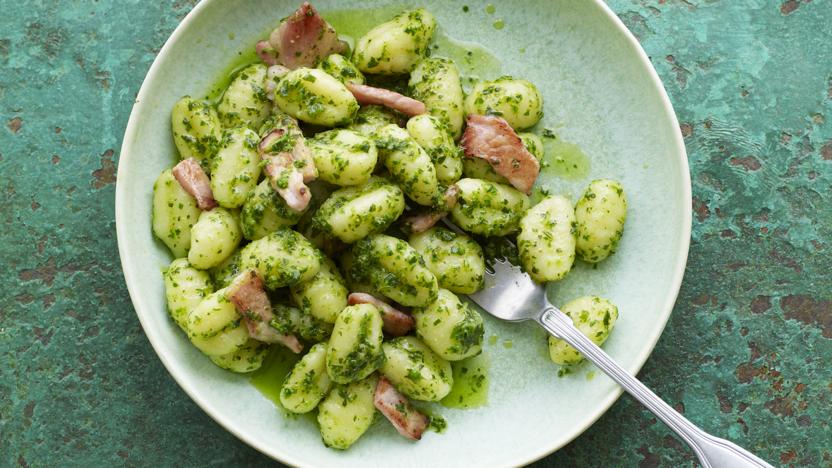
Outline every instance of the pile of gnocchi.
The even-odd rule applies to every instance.
[[[543,154],[541,138],[529,131],[543,116],[543,99],[533,83],[509,77],[477,83],[466,97],[455,62],[428,52],[437,22],[425,9],[405,11],[368,32],[350,47],[308,2],[303,4],[255,47],[259,61],[239,70],[216,103],[184,97],[172,107],[172,133],[181,161],[158,176],[153,189],[153,231],[176,258],[163,273],[169,315],[198,349],[222,368],[241,374],[258,370],[272,345],[304,354],[281,385],[280,402],[291,413],[316,411],[323,440],[328,447],[347,450],[369,427],[378,409],[402,436],[418,441],[431,422],[411,401],[439,401],[453,389],[451,363],[480,354],[485,328],[480,314],[458,297],[482,289],[486,263],[480,242],[499,237],[515,238],[521,264],[537,282],[560,281],[571,269],[576,257],[594,264],[613,254],[623,231],[627,202],[620,183],[610,180],[593,181],[575,206],[563,196],[548,196],[532,207],[530,197]],[[562,307],[584,333],[600,345],[606,339],[619,313],[613,303],[598,297],[582,297]],[[558,364],[576,364],[582,357],[565,343],[550,338],[550,357]]]

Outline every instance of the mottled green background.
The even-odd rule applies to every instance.
[[[832,0],[612,0],[610,4],[641,41],[664,82],[677,111],[691,161],[694,223],[689,263],[677,306],[661,341],[639,377],[706,430],[729,437],[779,465],[832,466],[832,155],[832,34]],[[118,148],[136,92],[158,49],[192,5],[192,0],[120,1],[45,0],[16,2],[0,1],[0,233],[0,357],[0,462],[3,466],[268,464],[268,460],[221,429],[183,393],[165,371],[140,329],[121,276],[115,239],[113,205]],[[651,416],[625,396],[585,434],[539,466],[674,466],[694,464],[692,455]]]

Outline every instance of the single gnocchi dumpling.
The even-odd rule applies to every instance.
[[[235,351],[223,355],[213,356],[209,356],[212,362],[223,369],[238,373],[247,373],[252,372],[260,368],[268,353],[270,345],[250,338],[246,343],[241,346]]]
[[[361,72],[350,60],[339,54],[330,54],[317,66],[323,71],[345,84],[349,83],[354,84],[365,84],[365,78]]]
[[[493,81],[479,82],[471,91],[465,101],[465,110],[467,114],[496,115],[506,120],[512,128],[519,131],[534,126],[543,117],[543,99],[537,87],[527,80],[515,79],[509,76],[505,76]]]
[[[369,138],[375,138],[378,130],[387,125],[392,124],[398,124],[401,119],[400,114],[388,108],[376,105],[368,105],[361,107],[352,123],[346,128]]]
[[[395,181],[399,184],[406,195],[415,202],[421,205],[431,206],[437,203],[441,195],[435,167],[429,155],[409,134],[406,130],[394,125],[388,125],[378,130],[375,142],[379,152],[379,156]]]
[[[309,281],[298,283],[290,287],[290,293],[294,302],[301,308],[302,312],[327,323],[334,323],[338,315],[347,305],[347,299],[349,292],[343,278],[332,260],[324,258],[318,273]]]
[[[455,139],[461,135],[464,116],[465,112],[462,86],[458,69],[452,60],[441,57],[428,57],[418,63],[411,73],[409,82],[409,86],[412,91],[412,97],[424,103],[430,115],[440,119],[446,123],[451,136]]]
[[[426,267],[436,276],[439,286],[459,294],[473,294],[482,288],[485,274],[485,263],[482,249],[479,244],[469,237],[442,227],[435,227],[424,232],[411,235],[408,242],[424,259]]]
[[[173,175],[171,170],[167,169],[161,173],[154,183],[153,190],[152,217],[152,229],[155,236],[164,242],[170,250],[174,257],[181,258],[186,256],[191,244],[191,228],[197,222],[201,212],[194,197],[185,191]]]
[[[383,364],[385,358],[382,349],[383,334],[382,329],[383,322],[379,310],[370,304],[358,304],[342,309],[337,318],[326,351],[326,369],[329,376],[334,382],[343,384],[360,380],[366,378]]]
[[[220,206],[227,208],[237,208],[243,205],[250,193],[256,186],[261,172],[260,159],[257,149],[260,139],[257,133],[248,128],[240,127],[224,132],[219,150],[212,160],[211,165],[211,188],[214,198]]]
[[[250,337],[246,326],[238,321],[232,322],[224,329],[212,336],[191,336],[190,339],[192,344],[201,351],[208,356],[223,356],[237,351],[247,343]]]
[[[449,185],[457,181],[462,176],[462,156],[460,150],[455,144],[446,124],[441,120],[428,114],[422,114],[409,119],[406,125],[407,131],[414,141],[427,152],[435,168],[437,180],[442,184]]]
[[[278,230],[260,239],[251,242],[242,249],[240,263],[241,271],[252,269],[259,274],[267,288],[272,289],[288,286],[312,279],[319,270],[321,262],[321,253],[306,239],[300,234],[288,228],[279,228]]]
[[[623,234],[627,208],[627,200],[623,187],[619,182],[608,179],[600,179],[590,183],[583,195],[576,205],[575,212],[577,227],[577,255],[583,260],[590,263],[598,263],[614,253]]]
[[[468,304],[464,303],[453,293],[444,289],[440,289],[437,299],[426,307],[414,309],[413,314],[416,325],[416,333],[432,351],[442,358],[449,361],[456,361],[477,355],[481,352],[484,335],[484,328],[483,319],[477,311],[471,309]]]
[[[174,142],[182,160],[193,158],[201,161],[211,158],[216,151],[221,137],[222,128],[216,109],[204,102],[195,100],[188,96],[184,96],[174,105],[171,115],[171,124]]]
[[[258,129],[268,116],[271,111],[272,105],[266,93],[265,86],[267,75],[267,67],[259,63],[246,67],[237,74],[225,91],[217,107],[218,114],[223,127],[228,129],[241,126],[253,129]]]
[[[413,307],[424,306],[436,299],[438,292],[438,286],[436,278],[426,266],[420,254],[405,241],[387,235],[377,234],[364,239],[356,244],[352,251],[352,258],[349,275],[360,282],[367,282],[375,290],[400,304]]]
[[[293,368],[282,385],[279,398],[282,406],[291,412],[300,414],[312,411],[328,392],[332,384],[326,371],[326,354],[327,346],[323,343],[317,343],[309,351]]]
[[[568,274],[572,267],[575,257],[576,240],[575,231],[575,213],[569,200],[561,196],[552,196],[544,199],[527,211],[520,223],[521,231],[516,238],[522,264],[525,270],[534,280],[542,283],[560,280]]]
[[[435,19],[431,13],[423,8],[403,12],[392,19],[373,28],[357,41],[353,56],[353,60],[362,72],[374,74],[403,74],[411,71],[416,64],[425,56],[436,25]]]
[[[520,220],[528,209],[530,202],[526,195],[510,186],[477,179],[465,178],[455,183],[459,190],[458,202],[451,212],[453,221],[462,229],[472,233],[489,237],[494,236],[503,236],[512,233],[518,229]]]
[[[192,266],[203,270],[211,268],[220,264],[234,252],[243,236],[237,218],[237,214],[222,208],[218,207],[208,211],[202,212],[198,220],[191,229],[191,247],[188,254],[188,260]]]
[[[377,162],[378,156],[376,147],[372,140],[356,132],[345,129],[336,129],[320,133],[306,142],[307,146],[311,152],[317,169],[319,173],[319,178],[334,185],[345,186],[359,185],[365,183],[371,176]]]
[[[342,188],[332,193],[313,216],[313,224],[317,229],[336,237],[346,243],[353,243],[372,234],[382,232],[400,216],[404,210],[405,204],[404,195],[399,187],[380,177],[373,177],[365,183],[359,186]]]
[[[571,318],[576,328],[597,345],[601,346],[608,338],[617,320],[619,312],[617,307],[611,301],[595,296],[584,296],[573,300],[561,307],[561,311]],[[561,365],[572,365],[580,363],[584,358],[578,351],[563,340],[549,336],[548,341],[549,358],[555,363]]]
[[[348,384],[335,385],[324,400],[320,404],[317,419],[324,444],[328,447],[336,449],[345,450],[355,443],[366,431],[373,422],[376,410],[374,404],[374,396],[378,378],[374,374],[364,379]]]
[[[213,292],[213,288],[210,276],[205,272],[192,267],[184,257],[173,261],[165,271],[163,275],[164,279],[166,300],[168,311],[171,317],[183,330],[187,331],[187,321],[189,312],[201,303],[203,299]]]
[[[260,239],[281,227],[291,226],[297,223],[304,214],[290,208],[285,201],[271,186],[268,180],[263,180],[249,194],[241,209],[240,216],[240,221],[243,237],[250,240]]]
[[[406,336],[393,339],[384,343],[383,348],[386,359],[380,370],[402,394],[414,399],[424,401],[439,401],[449,393],[453,385],[453,376],[450,363],[440,357],[417,338],[412,336]]]
[[[215,288],[220,289],[229,286],[242,270],[240,269],[241,249],[238,249],[221,263],[215,267],[211,268],[209,272]]]
[[[288,72],[278,83],[275,89],[274,98],[275,104],[284,112],[297,119],[311,124],[331,127],[350,124],[359,108],[357,101],[344,84],[320,69],[299,68]]]

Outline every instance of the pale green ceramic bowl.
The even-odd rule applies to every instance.
[[[166,314],[161,270],[171,261],[168,251],[151,236],[151,187],[159,172],[176,162],[169,126],[170,108],[182,94],[203,95],[220,72],[296,6],[299,0],[204,0],[185,18],[161,50],[142,85],[125,133],[119,164],[116,203],[118,243],[128,289],[145,332],[164,365],[189,396],[224,427],[261,452],[294,466],[503,466],[525,464],[558,449],[589,427],[621,395],[618,386],[587,364],[568,376],[558,377],[557,367],[547,360],[544,334],[533,324],[503,324],[487,317],[485,352],[491,359],[488,405],[472,410],[440,409],[449,426],[444,434],[429,433],[417,444],[403,439],[384,421],[379,421],[346,453],[324,448],[316,425],[305,418],[287,419],[249,383],[248,377],[220,370],[194,348]],[[544,126],[555,128],[562,139],[578,144],[591,159],[590,176],[578,181],[544,180],[556,192],[570,194],[575,201],[591,178],[611,177],[623,181],[630,203],[626,231],[617,254],[594,269],[580,263],[564,281],[549,287],[555,305],[585,293],[607,297],[620,307],[620,318],[604,349],[633,374],[642,366],[660,335],[672,309],[684,271],[690,236],[691,194],[687,160],[677,121],[660,81],[642,49],[620,21],[600,0],[500,1],[494,14],[487,14],[485,2],[425,0],[422,4],[431,10],[450,37],[484,44],[502,61],[502,72],[529,79],[541,89],[546,103]],[[321,0],[315,4],[323,13],[334,8],[375,8],[387,3],[380,0],[356,2]],[[502,31],[491,26],[499,18],[505,22]],[[640,422],[620,421],[622,429]]]

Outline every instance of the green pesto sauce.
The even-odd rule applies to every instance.
[[[504,340],[503,342],[503,346],[505,349],[509,349],[513,348],[513,341],[511,340]]]
[[[454,384],[450,393],[440,401],[445,407],[467,409],[480,407],[487,404],[488,388],[488,369],[489,361],[486,354],[482,353],[477,356],[452,363]]]
[[[207,102],[213,105],[217,105],[225,90],[239,71],[246,67],[259,61],[255,51],[254,45],[243,51],[237,52],[237,55],[231,63],[218,73],[217,77],[209,89],[204,98]]]
[[[491,4],[488,4],[485,9],[485,11],[489,14],[494,14],[496,10],[496,9],[495,5]]]
[[[250,376],[250,380],[253,386],[258,389],[261,393],[275,404],[278,408],[283,409],[280,399],[280,393],[283,382],[290,372],[295,364],[300,360],[301,356],[293,353],[283,346],[275,345],[264,361],[262,366]]]
[[[554,175],[564,179],[573,180],[578,180],[586,178],[589,174],[590,170],[590,160],[586,154],[576,145],[562,140],[553,133],[549,131],[544,131],[542,137],[545,155],[541,167],[541,173],[548,175]]]
[[[493,22],[493,27],[498,30],[504,29],[505,23],[502,19],[499,19]]]

